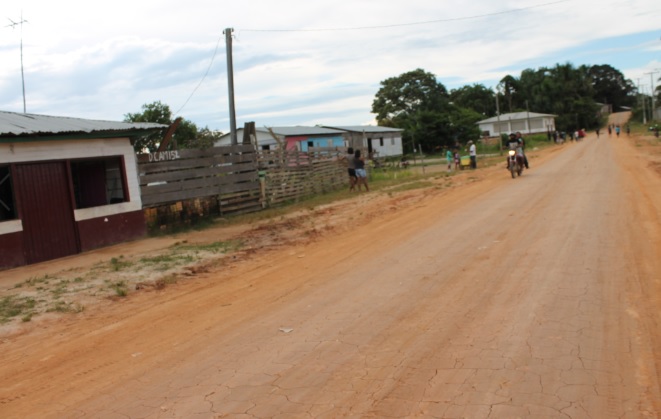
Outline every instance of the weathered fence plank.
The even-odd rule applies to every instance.
[[[344,154],[344,150],[330,149],[316,149],[310,152],[276,150],[272,151],[256,151],[252,145],[243,145],[211,148],[203,150],[181,150],[138,156],[139,181],[143,204],[150,226],[190,221],[187,217],[197,218],[204,215],[251,212],[266,207],[299,200],[307,196],[328,192],[346,185],[346,165],[337,158]]]
[[[233,198],[232,207],[252,208],[256,210],[261,208],[260,194],[261,190],[254,147],[249,144],[225,147],[215,147],[202,150],[180,150],[138,156],[139,180],[143,207],[155,207],[193,199],[214,197],[218,198],[219,205],[222,205],[224,195],[229,193]],[[218,208],[218,213],[228,212],[222,208]]]
[[[318,149],[312,152],[285,151],[281,150],[267,151],[257,151],[259,168],[265,172],[264,183],[264,206],[270,206],[298,200],[306,196],[332,191],[344,186],[346,182],[346,166],[339,161],[338,156],[341,152],[334,149]]]

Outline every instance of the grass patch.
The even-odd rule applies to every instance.
[[[196,260],[194,256],[189,254],[180,254],[173,253],[169,254],[165,254],[152,257],[146,257],[140,259],[140,263],[151,265],[155,265],[154,268],[159,271],[163,271],[168,270],[174,267],[194,262]]]
[[[70,281],[60,281],[55,288],[51,290],[51,294],[52,293],[54,298],[60,298],[63,294],[67,293],[68,289],[67,285]]]
[[[225,253],[236,250],[240,249],[243,245],[240,241],[236,240],[232,240],[228,241],[219,241],[211,243],[195,244],[190,244],[186,242],[176,243],[171,247],[176,251],[186,252],[189,251],[195,252],[202,251],[214,253]]]
[[[22,315],[23,317],[30,316],[30,319],[37,302],[32,297],[7,296],[0,299],[0,323],[4,323],[17,316]]]
[[[128,294],[128,286],[126,282],[126,281],[121,280],[123,281],[117,281],[113,283],[110,285],[110,289],[114,291],[117,296],[122,297],[126,297]]]
[[[120,254],[119,258],[114,258],[116,257],[111,258],[110,262],[109,262],[111,270],[116,272],[132,266],[134,264],[133,263],[126,260],[124,260],[124,256]]]
[[[84,311],[84,306],[78,303],[67,302],[63,301],[57,301],[51,306],[46,310],[47,312],[70,313],[79,313]]]
[[[16,284],[13,288],[21,288],[26,285],[32,287],[34,287],[39,284],[47,284],[52,280],[57,278],[51,277],[47,274],[42,277],[32,277],[28,279],[21,283]]]

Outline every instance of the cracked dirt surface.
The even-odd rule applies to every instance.
[[[144,292],[70,316],[25,325],[19,332],[4,335],[0,345],[0,416],[4,418],[213,418],[228,417],[261,418],[408,417],[455,418],[653,418],[661,416],[661,193],[661,179],[655,165],[659,150],[635,146],[632,138],[589,135],[585,141],[560,147],[531,159],[531,169],[515,181],[499,166],[464,174],[461,187],[431,188],[394,195],[366,194],[350,202],[301,214],[307,221],[290,224],[286,244],[264,251],[252,249],[248,255],[199,270],[190,280],[156,291]],[[137,251],[135,242],[106,252]],[[310,219],[327,219],[326,229],[309,225]]]

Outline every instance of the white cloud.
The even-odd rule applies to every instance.
[[[28,20],[23,27],[24,59],[28,112],[119,120],[128,112],[138,112],[143,104],[160,100],[176,111],[186,102],[208,68],[217,40],[222,40],[210,72],[181,113],[201,126],[224,130],[229,126],[225,53],[223,28],[234,27],[233,54],[238,125],[250,119],[263,126],[262,118],[272,125],[319,123],[356,125],[372,120],[371,103],[381,80],[418,68],[432,72],[449,88],[478,83],[492,88],[506,74],[518,75],[521,70],[571,61],[575,64],[610,64],[632,79],[659,67],[658,56],[661,45],[657,19],[659,12],[658,0],[603,1],[598,4],[587,0],[536,2],[525,0],[509,0],[504,2],[416,0],[405,2],[303,0],[223,2],[207,0],[191,0],[184,5],[174,1],[110,2],[23,0],[3,9],[7,18]],[[19,44],[21,39],[21,28],[0,30],[0,110],[22,111]],[[265,29],[304,29],[309,31],[254,31]]]

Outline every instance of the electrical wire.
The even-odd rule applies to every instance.
[[[181,107],[174,114],[175,118],[182,111],[202,84],[206,78],[209,73],[215,59],[221,41],[224,37],[224,35],[221,35],[218,40],[215,49],[208,67],[202,78]]]
[[[359,30],[372,30],[411,26],[424,25],[436,23],[443,23],[448,22],[469,20],[519,12],[523,11],[567,2],[571,0],[562,0],[558,1],[521,8],[470,16],[465,17],[441,19],[408,23],[372,26],[355,27],[335,28],[300,29],[241,29],[242,32],[325,32],[336,31]]]
[[[240,32],[324,32],[335,31],[358,30],[371,30],[421,25],[458,21],[470,20],[499,15],[509,14],[542,7],[568,2],[570,0],[561,0],[527,7],[464,17],[432,20],[407,23],[373,26],[337,28],[301,29],[241,29]],[[206,78],[216,57],[219,46],[223,36],[220,36],[218,40],[212,57],[208,67],[202,78],[184,103],[174,115],[178,115],[185,107],[202,84]]]

